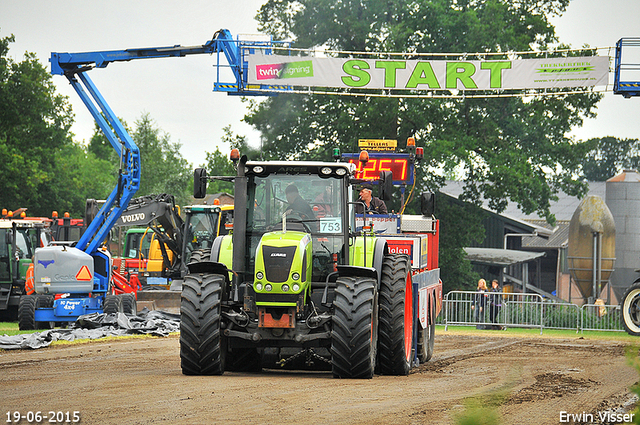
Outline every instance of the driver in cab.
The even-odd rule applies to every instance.
[[[312,220],[316,218],[309,204],[299,195],[298,188],[293,184],[286,186],[285,193],[289,206],[285,212],[289,212],[300,215],[303,220]]]

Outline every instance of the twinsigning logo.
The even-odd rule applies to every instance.
[[[272,64],[256,65],[256,74],[258,80],[283,79],[294,78],[313,77],[313,65],[311,60],[283,63]]]

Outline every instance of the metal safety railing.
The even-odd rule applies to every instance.
[[[445,331],[449,325],[475,326],[481,329],[504,329],[508,327],[533,328],[539,328],[541,333],[545,329],[570,329],[578,332],[586,330],[613,331],[624,331],[620,316],[620,306],[597,304],[588,304],[581,306],[575,304],[551,302],[538,294],[522,293],[487,292],[464,291],[451,291],[445,295],[443,302],[443,312],[438,318],[437,323],[445,325]]]

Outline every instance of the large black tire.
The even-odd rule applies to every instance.
[[[104,299],[103,308],[103,312],[107,314],[122,313],[123,309],[122,298],[118,295],[106,295]]]
[[[195,263],[197,263],[205,261],[210,261],[211,251],[207,249],[197,249],[192,252],[188,262],[188,264]]]
[[[32,330],[36,329],[35,311],[37,304],[37,295],[25,295],[20,297],[18,311],[18,321],[20,330]]]
[[[640,282],[636,282],[627,289],[621,303],[621,316],[624,327],[628,334],[636,336],[640,336]]]
[[[186,375],[220,375],[224,373],[227,347],[226,340],[221,331],[221,303],[225,281],[225,276],[216,274],[186,274],[182,287],[181,306],[180,352],[182,373]]]
[[[381,271],[380,294],[378,361],[379,370],[381,374],[392,375],[408,375],[411,368],[413,341],[413,295],[410,260],[405,254],[392,254],[384,257]]]
[[[132,293],[121,294],[121,301],[124,313],[131,315],[137,315],[137,303],[136,296]]]
[[[368,277],[338,277],[334,305],[334,314],[332,322],[331,343],[331,359],[333,376],[337,378],[359,378],[370,379],[374,375],[376,360],[378,314],[376,280]]]
[[[434,350],[435,330],[435,300],[431,299],[429,302],[429,323],[424,330],[420,325],[418,333],[418,346],[417,344],[418,358],[421,363],[426,363],[432,358]]]

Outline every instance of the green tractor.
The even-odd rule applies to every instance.
[[[216,237],[211,249],[193,253],[182,287],[180,351],[182,372],[187,375],[219,375],[227,371],[258,371],[264,367],[314,368],[332,371],[334,378],[372,378],[374,374],[406,375],[415,363],[428,360],[433,349],[433,324],[439,304],[434,297],[418,297],[418,287],[409,256],[391,253],[385,238],[377,237],[365,229],[357,232],[353,198],[353,185],[362,181],[355,178],[356,165],[348,163],[296,162],[251,162],[244,155],[238,164],[235,179],[235,214],[232,234]],[[204,169],[195,169],[195,197],[204,197],[208,177]],[[426,311],[421,320],[428,326],[420,325],[418,310]],[[419,306],[418,298],[427,300]]]
[[[2,217],[0,221],[0,320],[14,321],[18,319],[18,311],[20,303],[20,297],[25,294],[25,283],[27,279],[27,272],[31,264],[35,249],[39,246],[49,244],[50,236],[48,230],[49,224],[45,218],[24,218],[14,219]]]

